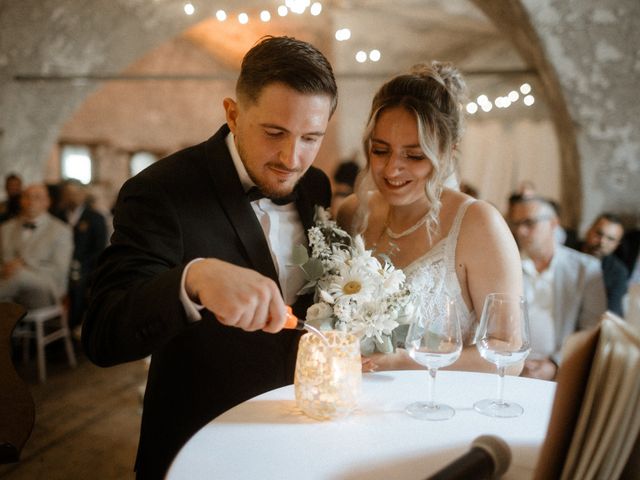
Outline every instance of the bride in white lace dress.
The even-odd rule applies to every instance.
[[[395,266],[404,269],[412,289],[422,299],[419,306],[423,314],[442,307],[447,296],[457,301],[465,347],[460,358],[451,368],[462,370],[495,371],[495,366],[482,359],[472,344],[477,322],[486,295],[495,291],[522,295],[522,275],[518,249],[511,233],[499,212],[487,202],[478,201],[445,185],[453,173],[455,151],[462,134],[464,83],[458,71],[449,64],[434,62],[429,65],[417,65],[409,74],[397,76],[382,86],[374,98],[364,141],[367,164],[360,177],[356,193],[344,202],[338,214],[338,222],[352,233],[363,233],[367,247],[375,249],[376,253],[389,255]],[[376,354],[363,361],[363,370],[423,368],[413,361],[404,350],[400,349],[394,354]]]

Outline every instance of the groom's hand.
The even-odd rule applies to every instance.
[[[286,317],[285,305],[277,284],[271,279],[253,270],[237,266],[230,263],[215,259],[205,259],[191,265],[188,270],[185,281],[185,289],[190,299],[202,305],[213,313],[222,324],[239,328],[248,331],[263,330],[270,333],[277,333],[283,328]]]

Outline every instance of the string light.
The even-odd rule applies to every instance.
[[[318,16],[322,11],[322,4],[319,2],[315,2],[311,5],[310,10],[311,15],[316,16]]]
[[[364,63],[367,59],[367,53],[361,50],[362,51],[358,51],[355,56],[357,62],[362,63]]]
[[[369,54],[369,59],[374,62],[376,62],[380,60],[381,56],[381,54],[379,50],[375,49],[373,50],[371,50]]]
[[[336,40],[340,41],[344,41],[350,39],[351,35],[351,30],[347,28],[343,28],[336,31],[335,36]]]
[[[477,97],[475,102],[471,101],[466,104],[465,108],[468,114],[472,115],[476,114],[479,110],[486,112],[490,112],[494,107],[501,109],[507,109],[521,99],[525,106],[530,106],[535,103],[535,99],[533,95],[529,94],[532,90],[531,84],[525,83],[518,87],[522,95],[515,90],[512,90],[507,94],[503,96],[497,96],[492,103],[486,94],[482,94]]]
[[[294,13],[299,14],[303,14],[306,8],[310,6],[310,0],[285,0],[285,5],[288,9]]]
[[[267,10],[263,10],[262,12],[261,10],[260,17],[261,21],[266,22],[270,21],[271,17],[271,15]]]
[[[243,25],[248,23],[249,21],[249,15],[243,12],[238,15],[238,22]]]
[[[186,3],[183,8],[186,15],[193,15],[195,11],[195,7],[190,3]]]
[[[217,19],[217,20],[221,22],[226,20],[227,19],[227,15],[225,11],[223,10],[218,10],[215,15]]]
[[[277,10],[279,16],[283,17],[287,16],[288,12],[288,8],[284,5],[280,5]]]
[[[525,83],[520,86],[520,92],[524,95],[526,95],[530,93],[531,91],[531,85],[527,83]]]

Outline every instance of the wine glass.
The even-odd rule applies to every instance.
[[[518,403],[504,401],[503,395],[504,375],[507,367],[524,361],[530,351],[529,325],[526,300],[520,296],[501,293],[491,293],[486,297],[479,327],[476,334],[476,346],[481,356],[488,361],[496,365],[498,377],[497,399],[485,399],[474,403],[474,409],[479,412],[488,416],[506,418],[519,416],[525,411]]]
[[[441,311],[434,314],[425,315],[425,318],[420,318],[411,324],[406,339],[406,347],[410,356],[418,363],[428,368],[428,396],[426,402],[416,402],[409,405],[405,410],[409,415],[422,420],[445,420],[450,418],[455,414],[455,410],[447,405],[434,402],[435,381],[438,368],[447,366],[455,362],[459,358],[462,348],[461,332],[455,302],[448,300]]]

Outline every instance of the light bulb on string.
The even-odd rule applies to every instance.
[[[311,15],[316,16],[320,15],[320,14],[322,11],[322,4],[319,2],[315,2],[311,5],[310,10]]]
[[[186,3],[183,8],[186,15],[193,15],[195,12],[195,7],[190,3]]]
[[[265,10],[264,10],[260,12],[260,17],[261,21],[266,22],[270,21],[271,19],[271,15],[269,11]]]

